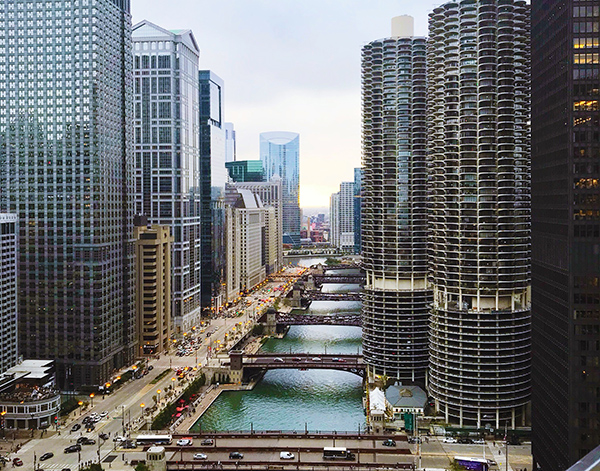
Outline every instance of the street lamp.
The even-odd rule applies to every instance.
[[[159,389],[157,390],[158,398],[158,402],[160,405],[160,398],[161,390]]]
[[[80,416],[82,412],[81,407],[83,405],[83,401],[78,401],[78,405],[80,409]]]
[[[93,399],[95,395],[94,393],[90,393],[89,398],[90,396],[91,402],[91,406],[93,409]]]

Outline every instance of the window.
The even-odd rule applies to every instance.
[[[158,68],[161,69],[170,68],[171,66],[171,60],[170,62],[171,57],[167,55],[159,55],[158,58]]]
[[[171,82],[170,77],[159,77],[158,80],[158,93],[161,94],[170,94],[171,92]],[[595,55],[598,56],[598,54]]]
[[[159,130],[159,143],[164,144],[171,143],[171,128],[167,127],[160,127]]]

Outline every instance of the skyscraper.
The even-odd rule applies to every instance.
[[[267,132],[260,134],[260,157],[262,161],[266,180],[270,180],[275,176],[279,176],[282,181],[283,195],[283,231],[284,243],[300,245],[300,230],[301,222],[299,200],[299,134],[290,132]]]
[[[227,181],[225,128],[223,103],[224,81],[213,72],[208,70],[200,70],[199,75],[200,99],[200,159],[202,239],[202,307],[208,312],[212,309],[216,310],[223,306],[225,294],[224,289],[226,259],[225,246],[225,185]]]
[[[428,327],[431,292],[427,284],[427,224],[426,203],[427,181],[426,156],[426,110],[425,106],[426,78],[426,38],[413,36],[413,17],[402,16],[392,20],[392,37],[371,42],[362,49],[363,137],[362,224],[362,253],[366,276],[363,301],[363,352],[370,374],[383,375],[403,381],[424,384],[428,362]]]
[[[2,348],[0,352],[0,375],[10,368],[17,364],[18,358],[17,317],[17,253],[18,223],[16,214],[0,213],[0,338],[2,342]]]
[[[464,0],[444,4],[433,11],[429,16],[428,79],[428,132],[430,176],[430,195],[431,265],[434,293],[431,325],[429,391],[446,420],[481,427],[488,424],[497,429],[506,425],[510,428],[525,424],[530,396],[531,321],[530,316],[530,268],[529,61],[529,7],[521,0]]]
[[[4,0],[0,22],[4,46],[0,52],[0,165],[1,208],[19,215],[19,349],[25,358],[56,359],[58,382],[63,389],[104,383],[115,369],[133,361],[136,349],[133,285],[132,128],[132,79],[131,20],[128,0],[98,0],[91,2],[68,0],[45,2],[34,0]]]
[[[342,182],[340,185],[340,191],[331,197],[330,217],[331,239],[333,245],[345,251],[354,251],[354,189],[355,187],[354,182]]]
[[[201,245],[200,196],[198,89],[197,74],[200,51],[191,30],[168,31],[148,21],[142,21],[133,27],[134,62],[135,140],[136,214],[146,216],[150,225],[169,225],[174,239],[172,246],[172,302],[171,311],[175,334],[180,335],[199,323],[201,314],[201,272],[200,267]]]
[[[534,465],[545,471],[565,470],[600,443],[600,369],[599,365],[600,297],[600,173],[599,102],[600,98],[599,43],[600,2],[596,0],[555,2],[544,0],[533,0],[532,5],[532,328],[532,424]]]
[[[355,168],[354,171],[354,250],[355,254],[360,254],[362,249],[361,230],[362,193],[363,168]]]
[[[236,134],[233,123],[227,122],[224,124],[225,136],[225,162],[234,162],[237,160],[236,155]]]

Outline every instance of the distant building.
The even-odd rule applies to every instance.
[[[264,177],[263,164],[262,160],[248,160],[244,161],[240,161],[226,162],[225,165],[228,171],[229,177],[235,182],[260,182],[265,181]]]
[[[231,301],[235,299],[242,293],[253,288],[266,278],[266,256],[268,240],[266,236],[266,214],[268,210],[263,205],[259,196],[246,189],[240,189],[228,185],[226,198],[227,204],[226,208],[228,228],[227,237],[227,269],[226,273],[227,301]]]
[[[330,241],[333,247],[338,247],[340,242],[339,235],[340,235],[339,228],[339,202],[340,196],[339,192],[331,195],[330,198]]]
[[[213,310],[219,310],[224,304],[224,287],[226,263],[225,244],[226,223],[225,216],[225,185],[227,181],[225,129],[223,104],[224,81],[213,72],[208,70],[201,70],[199,74],[200,96],[200,161],[202,241],[201,259],[202,301],[203,308],[207,313]]]
[[[136,243],[136,306],[139,355],[144,356],[155,355],[169,351],[169,341],[171,337],[171,245],[173,241],[169,226],[145,225],[145,221],[141,221],[142,225],[136,225],[134,232]]]
[[[344,251],[354,252],[355,241],[354,236],[354,208],[355,204],[354,191],[354,182],[342,182],[340,185],[340,191],[331,197],[330,216],[332,240],[332,244]]]
[[[393,411],[395,419],[401,419],[403,413],[411,413],[423,416],[425,407],[427,400],[427,395],[425,391],[418,386],[402,385],[390,385],[385,391],[386,400]]]
[[[354,254],[361,254],[361,222],[362,200],[362,189],[363,168],[355,168],[354,171],[354,223],[353,227],[354,237]]]
[[[146,216],[151,225],[169,225],[173,237],[172,282],[172,304],[171,311],[174,333],[180,335],[199,324],[201,315],[201,271],[199,262],[201,238],[200,205],[199,138],[197,131],[199,123],[197,112],[199,104],[197,74],[200,51],[191,30],[169,31],[146,20],[133,26],[134,56],[134,98],[135,110],[134,131],[135,167],[136,187],[135,210],[137,214]]]
[[[2,346],[0,350],[0,374],[18,363],[17,311],[17,282],[18,226],[17,214],[0,213],[0,337]]]
[[[236,152],[237,152],[236,138],[236,134],[233,123],[227,122],[224,124],[225,136],[225,162],[233,162],[237,160]]]
[[[600,89],[599,38],[600,0],[576,1],[531,0],[531,82],[532,88],[531,119],[531,168],[532,312],[532,451],[535,469],[546,471],[579,470],[598,469],[600,460],[600,342]]]
[[[299,134],[290,132],[268,132],[260,134],[260,158],[263,163],[266,181],[270,180],[275,176],[279,176],[282,181],[283,218],[282,223],[284,243],[295,245],[300,245],[301,213],[299,203]]]

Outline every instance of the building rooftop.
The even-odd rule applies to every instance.
[[[387,400],[393,407],[400,408],[423,408],[427,400],[427,395],[422,389],[416,386],[391,385],[385,392],[385,396]]]

